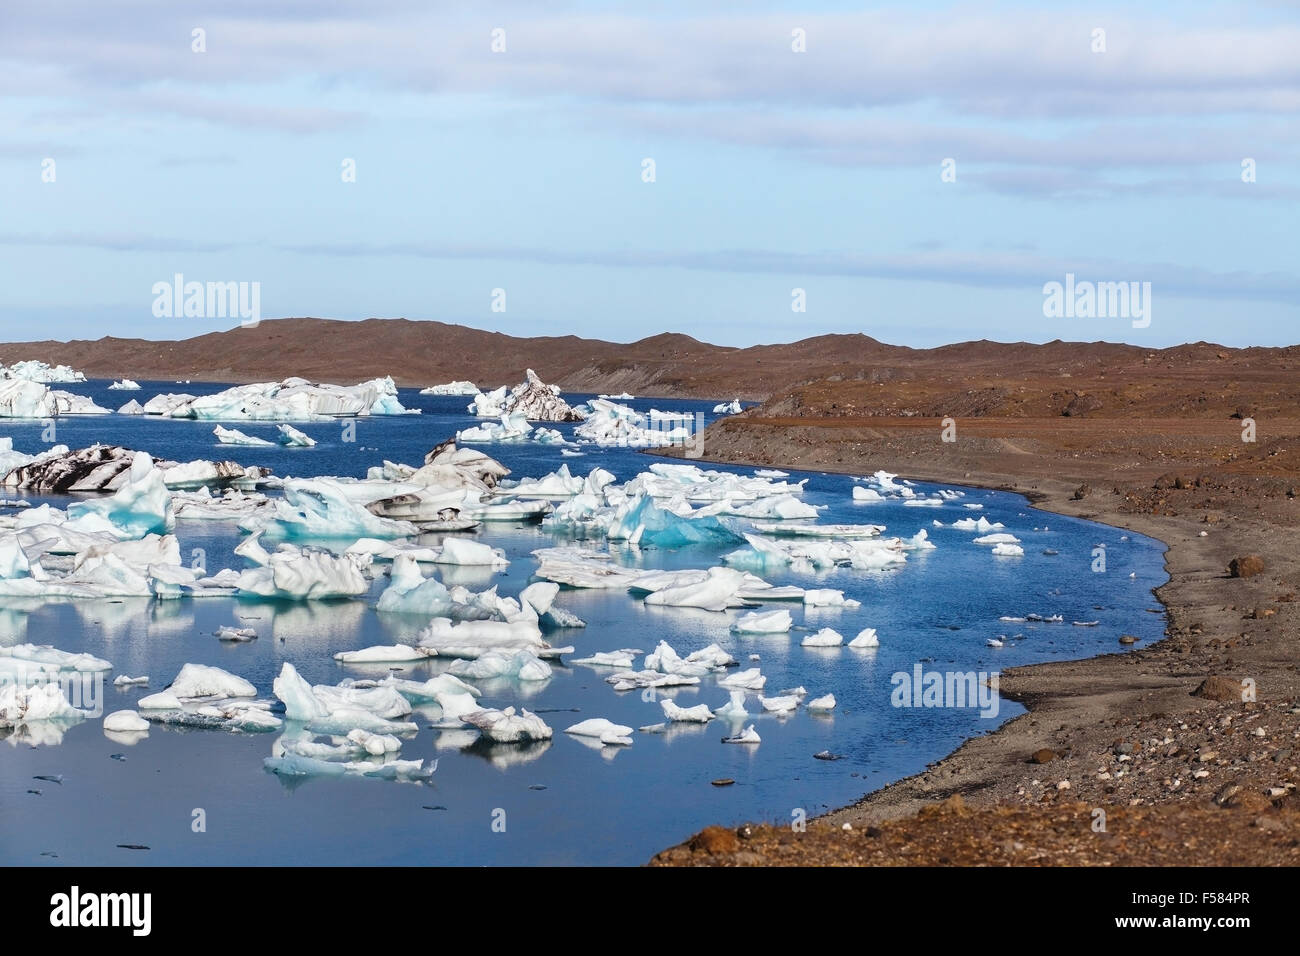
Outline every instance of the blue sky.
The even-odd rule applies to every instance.
[[[1205,339],[1235,345],[1300,342],[1300,15],[1293,4],[1039,4],[854,3],[442,4],[418,0],[227,0],[221,3],[7,0],[0,12],[0,338],[187,337],[231,325],[230,319],[155,318],[151,286],[181,272],[187,280],[260,282],[263,316],[432,318],[518,334],[577,334],[625,341],[670,330],[725,344],[787,341],[822,332],[864,332],[889,342],[925,346],[970,339],[1125,341],[1155,346]],[[1125,318],[1045,319],[1042,287],[1069,272],[1085,280],[1151,282],[1152,323],[1137,330]],[[791,289],[806,289],[807,313],[791,312]],[[491,312],[492,289],[506,289],[507,311]],[[506,52],[491,52],[492,29],[505,29]],[[206,30],[206,52],[192,51],[192,29]],[[356,160],[356,182],[342,182],[342,160]],[[805,30],[806,53],[791,50],[793,30]],[[1255,160],[1256,182],[1241,181],[1245,158]],[[642,181],[643,159],[655,160],[655,182]],[[55,160],[55,181],[42,182],[43,160]],[[955,160],[955,182],[940,178],[946,158]],[[1093,52],[1095,28],[1105,30],[1105,52]]]

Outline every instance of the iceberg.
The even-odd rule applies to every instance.
[[[722,743],[741,744],[756,744],[761,743],[761,739],[752,724],[737,734],[722,738]]]
[[[294,549],[267,555],[265,565],[241,572],[234,584],[242,595],[291,600],[330,599],[361,596],[369,591],[369,585],[362,571],[368,557],[348,554],[338,557],[319,551],[301,551]],[[242,547],[257,540],[249,539]]]
[[[746,670],[738,671],[717,680],[718,686],[726,689],[749,690],[761,690],[765,686],[766,677],[760,674],[760,668],[751,668]]]
[[[729,403],[722,403],[714,406],[713,411],[716,414],[731,415],[739,414],[742,410],[742,405],[738,398]]]
[[[248,446],[255,446],[268,447],[273,446],[273,442],[258,437],[250,436],[240,431],[233,429],[227,429],[217,425],[213,433],[221,444]]]
[[[624,649],[610,652],[598,652],[586,658],[572,659],[569,663],[597,667],[611,667],[623,669],[631,669],[635,663],[635,657],[641,654],[641,650],[633,649]]]
[[[564,732],[572,735],[597,739],[603,745],[631,745],[633,728],[623,725],[615,724],[605,718],[591,718],[570,726]]]
[[[335,479],[287,479],[283,485],[283,498],[274,502],[265,514],[241,522],[240,529],[252,533],[261,533],[269,540],[327,540],[368,538],[391,539],[417,536],[419,531],[413,523],[380,517],[353,501],[347,485]]]
[[[728,703],[718,708],[713,712],[716,717],[723,719],[739,720],[749,715],[744,704],[748,693],[744,690],[730,690]]]
[[[37,360],[25,360],[6,366],[0,363],[0,380],[20,380],[46,384],[59,383],[81,383],[86,381],[86,376],[81,372],[64,365],[50,366],[45,362]]]
[[[279,444],[288,447],[313,447],[318,443],[309,436],[288,424],[280,424],[276,426],[280,434]]]
[[[534,714],[523,708],[517,715],[514,707],[508,707],[503,710],[481,709],[464,714],[462,720],[478,728],[485,738],[500,743],[520,743],[534,741],[549,740],[553,735],[553,730]]]
[[[148,731],[151,725],[134,710],[119,710],[104,716],[102,726],[104,731],[126,733]]]
[[[264,383],[236,386],[212,395],[197,397],[186,395],[157,396],[145,405],[145,413],[212,421],[311,421],[326,418],[409,414],[397,399],[397,388],[391,378],[376,379],[353,386],[315,384],[300,378],[291,378],[277,383]]]
[[[815,698],[808,702],[807,706],[810,711],[823,713],[828,712],[834,709],[836,705],[836,700],[833,694],[828,694],[821,697]]]
[[[121,406],[116,412],[121,415],[144,415],[144,408],[137,400],[132,399]]]
[[[868,627],[861,630],[847,645],[851,648],[875,648],[879,646],[879,642],[876,629]]]
[[[800,701],[800,697],[796,695],[789,695],[770,698],[760,696],[759,700],[764,710],[783,716],[792,713],[797,707]]]
[[[815,633],[804,637],[801,642],[801,646],[808,647],[837,647],[843,645],[843,636],[831,628],[823,628]]]
[[[428,387],[420,390],[419,395],[442,395],[447,396],[476,395],[480,391],[473,382],[465,381],[454,381],[452,382]]]
[[[128,378],[125,378],[120,381],[115,381],[107,388],[110,390],[135,391],[140,390],[141,386],[136,382]]]
[[[666,698],[660,701],[666,720],[672,722],[707,723],[715,718],[707,703],[688,708],[683,708],[670,699]]]
[[[643,600],[650,605],[699,608],[712,611],[721,611],[743,603],[737,595],[745,580],[742,573],[733,569],[717,567],[709,569],[707,579],[698,583],[666,588],[649,594]]]
[[[0,380],[0,418],[35,419],[53,418],[66,415],[88,415],[111,414],[111,410],[100,407],[89,398],[62,391],[52,390],[43,384],[25,379]]]
[[[778,633],[785,633],[789,631],[793,623],[793,619],[787,610],[782,609],[768,612],[750,612],[740,617],[732,626],[732,631],[743,634]]]
[[[483,443],[523,441],[528,439],[533,430],[523,412],[501,413],[499,423],[488,423],[457,431],[456,440],[460,443]]]
[[[407,644],[373,646],[354,651],[337,652],[333,655],[335,660],[346,664],[406,662],[424,660],[431,656],[427,649],[411,647]]]
[[[997,556],[1024,556],[1024,550],[1020,545],[1002,542],[997,544],[992,548],[991,553]]]
[[[807,589],[804,593],[804,606],[821,607],[833,607],[856,608],[861,606],[859,601],[849,598],[845,598],[842,591],[830,589]]]
[[[122,539],[138,539],[154,533],[163,534],[172,531],[175,523],[170,494],[165,484],[162,472],[156,468],[151,457],[140,451],[134,455],[127,480],[111,497],[74,503],[67,508],[69,523],[75,525],[80,524],[88,529],[101,530],[107,523],[108,529]]]
[[[489,651],[474,659],[454,661],[447,672],[461,678],[476,679],[511,678],[524,682],[545,680],[551,677],[553,671],[547,663],[528,650],[520,650],[511,655],[497,651]]]
[[[252,684],[242,678],[214,666],[186,663],[168,687],[171,694],[177,698],[232,697],[256,697],[256,690]]]

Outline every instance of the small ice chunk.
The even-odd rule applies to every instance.
[[[833,629],[828,627],[820,630],[813,634],[804,637],[801,642],[801,646],[810,647],[837,647],[843,644],[843,636]]]
[[[594,738],[606,745],[630,745],[632,741],[631,736],[633,729],[628,726],[615,724],[604,718],[591,718],[570,726],[565,732],[573,735]]]
[[[856,637],[851,640],[848,645],[851,648],[874,648],[879,646],[879,642],[876,629],[869,627],[861,630]]]
[[[702,704],[688,708],[683,708],[670,699],[664,699],[660,702],[666,719],[670,722],[685,722],[706,723],[713,719],[714,715],[706,704]]]
[[[103,720],[103,727],[104,731],[121,732],[131,732],[146,731],[150,730],[150,723],[133,710],[119,710],[105,716]]]
[[[729,702],[718,708],[714,712],[715,717],[726,719],[738,719],[749,716],[744,704],[748,693],[743,690],[731,690]]]
[[[757,633],[784,633],[789,631],[793,623],[789,610],[781,609],[767,612],[750,612],[740,617],[732,626],[733,631],[744,634]]]
[[[829,693],[821,697],[816,698],[808,702],[807,706],[810,711],[823,712],[827,712],[833,710],[836,705],[836,700],[833,694]]]
[[[350,664],[404,662],[421,660],[432,656],[428,649],[401,644],[372,646],[354,651],[337,652],[333,657],[337,661]]]
[[[739,744],[757,744],[762,741],[752,724],[737,734],[722,738],[722,743]]]

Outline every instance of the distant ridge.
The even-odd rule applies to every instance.
[[[984,340],[921,350],[885,344],[865,334],[822,335],[790,343],[737,348],[708,344],[681,333],[663,333],[628,344],[569,336],[521,337],[439,322],[386,319],[347,321],[313,318],[265,319],[257,328],[211,333],[178,342],[108,337],[93,341],[0,344],[0,362],[36,359],[77,368],[91,377],[238,382],[277,380],[293,375],[346,384],[388,374],[403,386],[423,386],[467,378],[484,387],[521,382],[528,367],[567,390],[659,396],[764,399],[783,393],[798,403],[792,392],[814,382],[911,383],[912,391],[943,380],[947,390],[959,390],[962,380],[994,382],[1011,398],[1018,380],[1051,380],[1064,395],[1130,374],[1154,380],[1168,370],[1205,365],[1206,383],[1225,378],[1249,379],[1252,368],[1300,369],[1300,347],[1233,349],[1204,342],[1160,350],[1110,343],[998,343]]]

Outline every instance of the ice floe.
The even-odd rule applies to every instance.
[[[467,409],[479,417],[496,418],[513,413],[521,414],[524,419],[531,421],[564,422],[581,421],[583,416],[568,405],[558,394],[558,390],[543,383],[532,369],[527,369],[525,381],[507,391],[505,385],[490,393],[478,393]]]
[[[722,743],[737,744],[756,744],[761,743],[761,739],[759,735],[752,724],[739,733],[722,738]]]
[[[503,710],[489,709],[479,709],[463,715],[464,721],[478,728],[484,737],[499,743],[518,743],[532,741],[549,740],[553,735],[553,730],[541,718],[525,709],[516,712],[514,707],[508,707]]]
[[[602,745],[632,745],[633,728],[623,725],[615,724],[604,718],[590,718],[566,728],[565,732],[572,735],[597,739]]]
[[[467,395],[472,396],[481,392],[473,382],[460,380],[428,387],[420,390],[419,395],[437,395],[456,396]]]
[[[63,391],[53,390],[44,384],[25,379],[0,380],[0,418],[31,419],[41,420],[69,415],[102,415],[111,414],[111,410],[98,406],[90,398]]]
[[[147,732],[151,727],[150,723],[133,710],[119,710],[104,716],[102,725],[103,730],[122,733]]]
[[[136,391],[141,390],[141,386],[136,382],[128,378],[125,378],[120,381],[115,381],[107,387],[109,390],[132,391]]]
[[[706,703],[687,708],[677,705],[673,700],[664,698],[660,702],[666,721],[673,722],[706,723],[714,719],[714,714]]]
[[[813,634],[805,636],[801,641],[801,646],[808,647],[837,647],[842,645],[844,641],[843,636],[831,628],[823,628]]]
[[[312,383],[302,378],[290,378],[281,382],[239,385],[208,396],[171,395],[159,396],[144,405],[146,414],[163,415],[175,418],[226,421],[311,421],[326,418],[409,414],[397,399],[397,388],[391,378],[376,379],[352,386]]]
[[[772,611],[764,612],[751,612],[743,615],[734,622],[731,629],[737,633],[748,634],[775,633],[787,633],[794,623],[789,611],[782,609]]]
[[[275,445],[271,441],[258,437],[248,435],[236,429],[227,429],[221,426],[217,426],[213,433],[221,444],[233,445],[269,447]]]
[[[867,627],[863,629],[848,643],[848,647],[853,648],[877,648],[879,644],[876,628]]]
[[[86,381],[85,374],[64,365],[51,366],[40,360],[23,360],[8,366],[0,363],[0,380],[21,380],[47,384],[60,383],[81,383]]]

